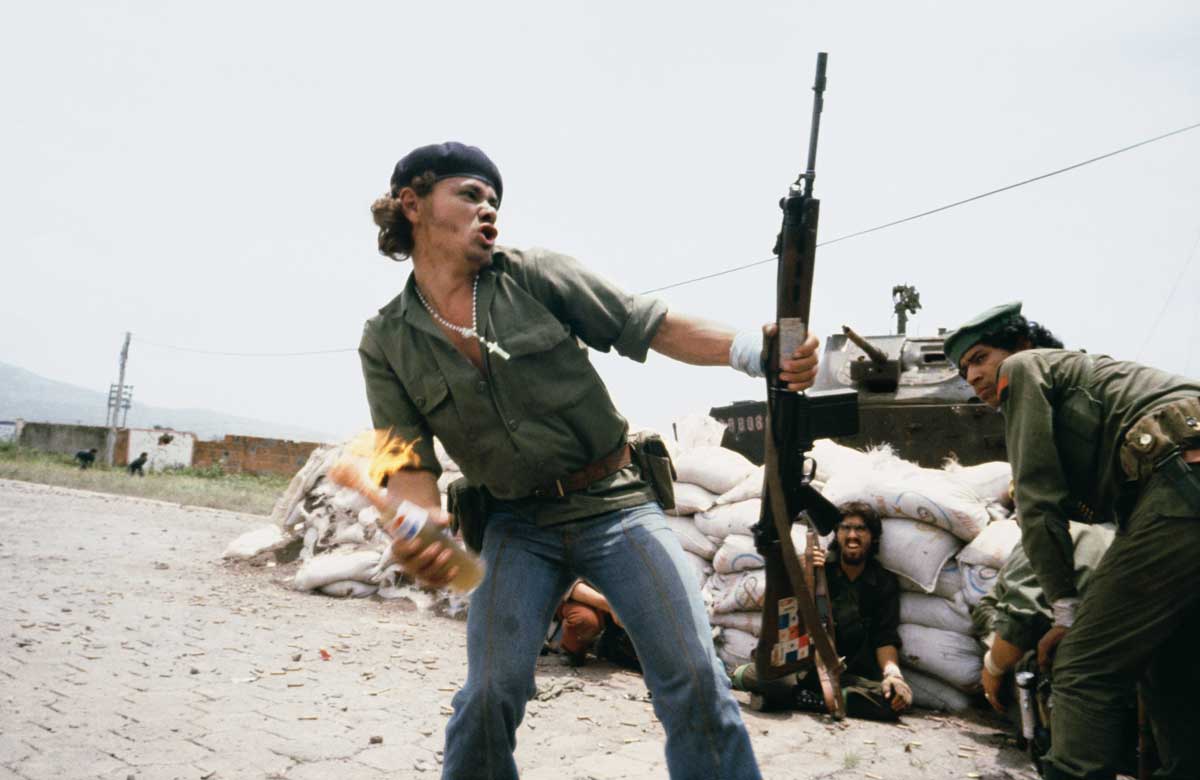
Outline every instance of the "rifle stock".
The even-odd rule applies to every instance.
[[[807,455],[816,439],[857,433],[857,391],[845,390],[804,394],[790,391],[778,378],[780,362],[804,342],[808,333],[820,204],[812,195],[827,54],[818,54],[808,165],[782,200],[783,224],[777,240],[777,334],[768,347],[768,409],[764,443],[765,459],[762,513],[755,529],[756,543],[766,562],[767,579],[761,637],[755,657],[758,678],[767,682],[815,664],[825,690],[827,707],[836,718],[845,715],[838,679],[844,667],[834,647],[832,614],[825,594],[825,610],[818,610],[816,589],[808,583],[820,583],[824,577],[809,578],[791,539],[791,524],[801,519],[823,534],[831,532],[841,518],[836,508],[811,485],[816,465]]]

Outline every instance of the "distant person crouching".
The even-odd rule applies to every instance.
[[[128,464],[127,468],[131,477],[135,475],[141,477],[145,475],[143,469],[148,460],[148,453],[142,452],[136,459]]]

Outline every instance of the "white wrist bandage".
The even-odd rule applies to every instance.
[[[890,677],[894,677],[903,680],[903,676],[899,668],[895,663],[889,662],[885,666],[883,670],[883,678],[886,679]]]
[[[1054,618],[1054,625],[1069,628],[1073,625],[1076,613],[1080,600],[1077,596],[1069,598],[1062,598],[1054,601],[1052,605],[1052,610]]]
[[[988,673],[995,677],[1001,677],[1006,673],[994,661],[990,650],[985,653],[983,660],[983,664]]]
[[[763,339],[761,331],[749,330],[743,330],[736,334],[731,345],[729,357],[729,364],[733,368],[752,377],[759,378],[765,376],[763,361]]]

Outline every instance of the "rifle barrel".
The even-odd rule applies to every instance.
[[[805,197],[811,197],[815,176],[815,166],[821,114],[823,107],[823,94],[826,84],[826,66],[828,56],[826,52],[819,52],[817,56],[816,73],[813,89],[814,96],[807,164],[806,171],[804,175],[805,187]]]

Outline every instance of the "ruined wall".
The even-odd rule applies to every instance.
[[[300,442],[245,436],[227,435],[222,441],[195,441],[191,464],[196,468],[206,468],[218,465],[227,473],[271,474],[290,476],[296,473],[304,464],[313,450],[322,445],[314,442]]]
[[[73,455],[77,452],[95,447],[102,458],[106,445],[107,428],[100,426],[93,426],[32,422],[26,422],[22,427],[17,443],[21,446],[45,452],[59,453]]]
[[[126,442],[118,441],[118,450],[123,465],[127,464],[138,457],[141,452],[148,453],[148,459],[145,469],[149,472],[172,468],[186,467],[192,465],[196,438],[192,433],[160,429],[124,429],[120,433]]]
[[[16,442],[23,424],[23,420],[0,420],[0,443]]]

